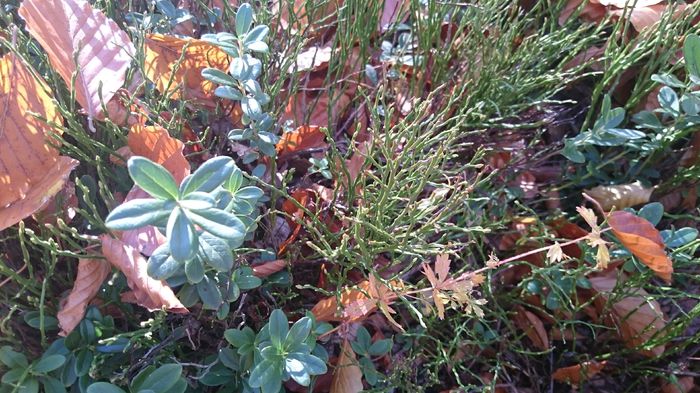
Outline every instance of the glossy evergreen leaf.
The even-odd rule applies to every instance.
[[[166,232],[167,233],[168,243],[171,255],[176,261],[183,262],[187,261],[195,256],[198,248],[198,237],[193,224],[181,208],[177,207],[173,211],[168,221]]]

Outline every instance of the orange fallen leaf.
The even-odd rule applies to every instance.
[[[663,331],[666,325],[665,317],[658,302],[649,298],[649,294],[639,287],[620,300],[613,303],[611,308],[604,304],[597,303],[598,311],[611,310],[613,320],[622,339],[628,347],[633,348],[645,345]],[[617,270],[612,270],[606,274],[588,279],[593,289],[601,294],[603,300],[607,301],[612,294],[617,282]],[[665,345],[661,344],[650,349],[641,348],[639,352],[645,356],[656,357],[664,353]]]
[[[164,308],[168,311],[175,313],[186,313],[189,311],[182,304],[168,285],[163,281],[152,279],[147,273],[147,261],[137,250],[117,239],[112,238],[107,235],[101,235],[102,251],[107,260],[124,274],[127,279],[127,284],[132,291],[131,293],[135,302],[150,311],[160,310]]]
[[[128,145],[133,155],[145,157],[165,167],[173,176],[178,183],[182,181],[190,172],[190,166],[183,154],[184,144],[179,140],[170,136],[167,130],[158,125],[150,126],[146,126],[142,124],[135,124],[130,129],[128,136]]]
[[[391,288],[375,279],[362,281],[354,288],[348,288],[340,294],[340,306],[338,300],[335,296],[329,297],[318,302],[311,310],[317,321],[340,321],[347,322],[357,320],[367,316],[379,307],[379,303],[390,304],[397,298],[396,294]],[[399,286],[400,282],[392,282],[392,286]]]
[[[362,375],[362,371],[358,365],[356,355],[352,348],[349,341],[345,339],[342,344],[340,352],[334,371],[330,389],[330,393],[357,393],[363,391]]]
[[[214,91],[218,85],[205,79],[200,75],[203,69],[210,67],[226,72],[230,61],[228,55],[216,46],[202,40],[190,39],[184,39],[158,34],[148,34],[145,40],[145,66],[144,71],[148,79],[154,82],[159,92],[166,94],[173,99],[191,100],[197,104],[212,108],[216,106]]]
[[[71,171],[78,165],[78,161],[68,157],[60,156],[58,151],[52,146],[61,143],[49,135],[49,131],[60,134],[60,130],[53,128],[29,113],[35,113],[52,123],[62,123],[62,119],[54,105],[48,87],[25,67],[19,58],[10,53],[0,58],[0,230],[7,228],[42,208],[52,196],[61,190]]]
[[[522,306],[517,307],[517,312],[514,319],[516,326],[523,330],[537,348],[544,351],[549,349],[550,345],[548,335],[543,323],[540,318],[533,313],[524,309]]]
[[[269,261],[252,267],[253,273],[256,277],[261,277],[259,278],[267,277],[282,270],[287,266],[287,262],[282,259],[276,259],[278,260]]]
[[[70,88],[75,74],[75,89],[76,99],[86,111],[91,121],[102,112],[102,103],[107,104],[125,81],[126,72],[136,52],[126,33],[119,28],[114,21],[108,18],[99,10],[95,9],[85,0],[24,0],[18,12],[25,19],[29,32],[41,45],[47,53],[51,64]]]
[[[644,219],[625,211],[615,211],[608,216],[608,223],[612,229],[614,234],[626,248],[657,275],[665,281],[670,283],[672,279],[671,275],[673,271],[672,261],[669,259],[664,250],[665,246],[659,232],[651,223]]]
[[[609,211],[614,207],[617,209],[621,209],[647,203],[649,200],[654,189],[653,187],[645,187],[638,181],[633,183],[627,184],[608,186],[598,186],[584,191],[597,201],[605,211]]]
[[[110,272],[111,268],[110,264],[106,261],[101,259],[79,259],[77,275],[70,293],[66,299],[62,302],[60,311],[58,312],[57,316],[61,329],[60,336],[67,336],[80,322],[83,318],[88,304],[98,292],[103,282]]]
[[[310,149],[320,148],[324,148],[328,146],[325,140],[325,135],[318,126],[302,126],[292,131],[283,133],[282,137],[276,146],[277,153],[279,158],[283,158],[294,153]]]
[[[599,373],[606,365],[606,361],[599,362],[595,361],[588,361],[580,364],[567,367],[559,368],[552,374],[552,378],[557,381],[574,385],[579,385],[581,382],[586,380]]]

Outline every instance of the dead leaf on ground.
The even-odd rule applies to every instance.
[[[608,223],[612,229],[614,234],[629,251],[638,258],[658,276],[668,283],[672,280],[673,267],[672,262],[665,253],[664,249],[665,245],[658,230],[647,220],[625,211],[615,211],[608,216]]]
[[[66,336],[78,325],[83,318],[88,304],[95,296],[98,292],[103,282],[111,271],[111,266],[107,261],[100,259],[80,259],[78,265],[78,271],[70,293],[66,299],[62,302],[60,310],[57,315],[61,331],[58,335]]]
[[[557,381],[570,384],[575,386],[580,385],[581,382],[589,379],[600,372],[605,366],[607,362],[605,361],[600,362],[594,361],[588,361],[572,366],[559,368],[552,374],[552,378]]]
[[[648,203],[654,188],[643,186],[640,181],[633,182],[635,183],[610,186],[598,186],[584,191],[597,201],[606,212],[614,208],[621,209],[638,205]]]
[[[297,0],[292,1],[284,0],[276,0],[272,2],[270,9],[273,15],[273,20],[278,20],[283,29],[290,29],[291,34],[303,34],[308,37],[323,35],[335,20],[338,9],[343,5],[344,0],[319,0],[315,1]]]
[[[256,265],[252,267],[253,273],[256,277],[262,278],[267,277],[282,270],[287,267],[287,262],[282,259],[276,259],[278,260],[269,261]]]
[[[329,46],[313,46],[298,54],[294,63],[289,66],[288,73],[312,71],[317,71],[327,67],[334,49]]]
[[[661,393],[688,393],[694,389],[695,385],[693,376],[686,376],[677,378],[677,382],[668,382],[664,384],[661,388]]]
[[[351,346],[349,341],[345,339],[342,344],[339,356],[333,373],[333,377],[330,390],[330,393],[357,393],[363,390],[362,376],[362,372],[358,365],[356,355]]]
[[[537,348],[543,351],[549,350],[550,346],[548,335],[543,323],[540,318],[533,313],[524,309],[522,306],[518,306],[516,310],[514,321],[517,327],[524,331],[528,337]]]
[[[292,155],[295,153],[311,149],[327,148],[328,145],[325,141],[325,135],[318,126],[302,126],[292,131],[283,133],[281,138],[276,147],[278,158],[282,159],[286,156]]]
[[[370,280],[364,280],[353,288],[345,289],[341,294],[339,307],[338,299],[334,296],[323,299],[316,304],[311,311],[314,315],[317,321],[340,321],[347,322],[357,320],[367,316],[372,312],[377,309],[378,301],[383,301],[388,304],[393,302],[397,297],[393,290],[381,282],[374,280],[374,289]],[[398,285],[398,282],[392,282],[392,286]]]
[[[202,70],[208,67],[214,68],[227,72],[229,64],[229,57],[216,46],[201,40],[191,39],[184,39],[158,34],[149,34],[145,40],[145,66],[144,71],[148,79],[154,82],[159,92],[163,94],[168,94],[170,98],[192,101],[197,104],[212,108],[216,106],[214,91],[218,85],[205,79],[201,75]]]
[[[56,225],[59,218],[66,223],[70,223],[77,213],[76,209],[79,203],[74,182],[69,180],[65,182],[61,190],[53,196],[45,206],[39,211],[32,216],[38,223],[45,224],[51,224]]]
[[[50,145],[57,145],[59,141],[50,139],[48,132],[61,133],[58,129],[51,130],[51,127],[31,114],[35,113],[53,123],[62,124],[62,119],[53,103],[48,87],[31,73],[16,56],[10,53],[0,59],[0,190],[0,230],[11,226],[45,206],[51,197],[61,190],[71,171],[78,165],[78,161],[68,157],[60,156],[58,151]]]
[[[164,308],[168,311],[175,313],[186,313],[189,311],[182,304],[168,285],[163,281],[152,279],[147,273],[147,261],[136,249],[122,242],[107,235],[101,235],[102,251],[107,260],[124,274],[127,279],[127,284],[132,291],[133,299],[138,304],[150,311],[155,311]]]
[[[410,14],[410,8],[411,0],[384,0],[382,12],[379,22],[379,29],[382,33],[386,31],[394,24],[403,22]]]
[[[622,339],[628,347],[635,348],[647,344],[649,340],[658,336],[666,326],[665,317],[658,302],[649,298],[649,294],[641,288],[635,289],[620,300],[615,301],[611,306],[605,304],[611,295],[617,283],[617,271],[613,269],[604,275],[589,278],[592,288],[601,294],[602,298],[606,302],[597,302],[598,312],[611,309],[613,321]],[[657,357],[664,353],[665,345],[661,344],[649,349],[639,349],[640,353],[646,356]]]
[[[87,112],[90,119],[97,118],[102,111],[102,103],[108,103],[116,92],[124,83],[127,70],[136,51],[127,34],[118,27],[115,22],[108,18],[99,10],[95,9],[85,0],[24,0],[18,12],[26,22],[29,32],[41,45],[47,53],[51,64],[70,88],[75,74],[75,89],[76,99]]]

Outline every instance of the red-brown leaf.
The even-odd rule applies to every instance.
[[[68,296],[61,304],[61,309],[58,313],[57,316],[61,329],[60,336],[67,336],[80,322],[83,319],[87,305],[92,300],[99,290],[104,280],[111,271],[111,266],[107,261],[100,259],[79,259],[77,275],[73,284],[73,288]]]

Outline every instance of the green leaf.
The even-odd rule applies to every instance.
[[[175,200],[178,196],[178,188],[172,175],[162,166],[146,158],[138,156],[134,156],[129,159],[127,164],[129,173],[132,178],[137,185],[152,196],[164,200]]]
[[[235,23],[235,28],[237,36],[241,37],[245,34],[249,32],[251,26],[253,21],[253,11],[251,6],[247,3],[243,3],[238,9],[236,14]]]
[[[201,281],[196,285],[198,293],[203,303],[204,308],[207,309],[216,310],[222,302],[222,296],[220,291],[215,281],[208,276],[205,276],[202,281]]]
[[[218,358],[223,365],[235,371],[239,371],[240,366],[238,354],[232,349],[228,347],[220,348]]]
[[[178,364],[166,364],[159,367],[148,375],[139,386],[132,386],[132,391],[135,390],[141,391],[146,390],[151,390],[156,393],[169,393],[171,388],[176,385],[182,374],[182,367]]]
[[[640,131],[635,130],[631,129],[615,128],[610,128],[605,130],[605,132],[619,138],[627,139],[629,140],[642,138],[646,136],[646,134]]]
[[[392,349],[393,343],[391,339],[383,339],[377,341],[370,346],[368,351],[371,356],[381,356],[386,354]]]
[[[231,270],[233,266],[233,255],[231,251],[231,247],[223,240],[208,233],[203,233],[199,238],[199,255],[202,260],[215,269],[222,272]]]
[[[647,204],[640,209],[638,213],[639,216],[645,219],[655,226],[659,223],[663,215],[664,211],[663,205],[658,202],[653,202]]]
[[[310,376],[304,363],[290,354],[285,360],[285,370],[288,375],[296,382],[300,385],[304,386],[308,386],[310,383]]]
[[[326,363],[317,357],[313,355],[306,353],[295,352],[288,354],[287,359],[295,359],[299,361],[304,364],[306,371],[311,375],[319,375],[323,374],[327,372],[327,368]]]
[[[289,331],[286,336],[285,343],[285,348],[289,349],[294,348],[305,341],[309,335],[313,324],[313,321],[308,317],[303,317],[294,323]]]
[[[182,263],[173,258],[170,253],[169,244],[165,243],[157,248],[148,259],[147,268],[147,274],[151,277],[157,280],[164,280],[169,278],[179,272],[182,266]]]
[[[245,96],[236,88],[228,86],[219,86],[215,89],[214,94],[219,97],[235,101],[239,101]]]
[[[268,26],[263,25],[256,26],[246,34],[244,41],[245,44],[250,44],[256,42],[261,42],[265,39],[268,34],[270,30]]]
[[[37,379],[33,377],[29,377],[29,378],[24,380],[17,391],[19,393],[38,393],[39,391],[39,384]]]
[[[265,359],[258,363],[251,373],[248,380],[249,385],[254,388],[262,388],[263,393],[277,393],[281,387],[281,385],[283,366],[281,362]]]
[[[24,368],[13,368],[8,371],[4,374],[3,374],[1,379],[0,380],[3,383],[8,384],[12,384],[20,380],[24,374],[25,370]]]
[[[240,189],[234,193],[235,199],[242,199],[254,203],[265,194],[263,192],[260,188],[252,186],[248,186]]]
[[[655,74],[651,76],[651,80],[664,85],[671,87],[677,88],[681,88],[685,87],[685,84],[679,80],[672,74]]]
[[[282,348],[282,344],[288,332],[288,321],[286,316],[283,311],[279,309],[275,309],[271,314],[269,320],[269,331],[270,339],[273,345],[277,348]]]
[[[246,43],[245,45],[248,50],[259,53],[266,53],[270,50],[268,46],[265,42],[261,41],[256,41],[254,42]]]
[[[87,389],[87,393],[126,393],[125,391],[118,387],[110,383],[102,382],[97,382],[90,385]]]
[[[189,282],[192,283],[199,283],[204,277],[205,272],[202,261],[197,257],[196,257],[185,262],[185,273]],[[200,239],[200,246],[201,244],[201,237]]]
[[[696,239],[698,236],[698,230],[694,228],[689,227],[685,227],[677,230],[665,230],[660,233],[664,242],[666,246],[672,249],[680,247],[689,243]]]
[[[93,358],[93,352],[87,348],[82,348],[75,356],[76,361],[75,364],[76,375],[79,377],[88,374],[89,371],[92,364]]]
[[[41,319],[39,311],[30,311],[24,314],[23,318],[27,325],[36,329],[41,329]],[[44,315],[44,324],[43,329],[50,330],[58,328],[58,321],[54,316]]]
[[[204,68],[201,73],[202,77],[217,84],[222,85],[235,86],[237,82],[236,80],[226,73],[217,69],[213,68]]]
[[[0,361],[10,369],[17,368],[26,368],[28,365],[28,361],[25,355],[21,353],[14,351],[10,346],[4,346],[0,348]]]
[[[238,269],[234,272],[234,280],[241,290],[248,290],[253,289],[258,287],[262,284],[262,280],[253,274],[253,270],[249,267],[245,266]]]
[[[175,206],[175,201],[167,201],[155,199],[134,199],[120,205],[115,208],[107,217],[105,223],[108,228],[115,230],[130,230],[142,227],[148,225],[155,225],[168,217]]]
[[[694,76],[696,79],[700,79],[700,37],[695,34],[690,34],[685,38],[683,52],[687,69],[690,75]]]
[[[660,105],[664,109],[669,112],[673,115],[677,115],[680,111],[680,105],[678,97],[675,91],[669,87],[665,86],[660,89],[657,97]]]
[[[62,382],[55,378],[48,376],[44,376],[39,378],[42,385],[45,393],[66,393],[67,391],[65,387]]]
[[[564,149],[560,153],[569,160],[575,163],[584,163],[586,159],[584,155],[579,151],[574,143],[570,140],[566,140]]]
[[[216,200],[209,194],[204,192],[196,191],[188,194],[179,201],[179,205],[184,208],[188,210],[204,210],[212,208],[216,206]]]
[[[249,97],[244,97],[241,101],[241,108],[244,114],[250,118],[257,119],[262,113],[262,108],[259,102],[255,98]]]
[[[247,345],[252,345],[255,340],[255,334],[253,330],[247,327],[242,330],[238,329],[229,329],[224,332],[224,336],[227,341],[233,346],[238,348]]]
[[[217,187],[224,183],[234,170],[235,165],[232,159],[226,156],[218,156],[207,161],[203,164],[192,174],[185,178],[180,187],[180,192],[182,196],[187,195],[195,191],[206,192],[211,192]]]
[[[172,256],[176,261],[184,262],[194,257],[198,249],[198,238],[194,226],[182,209],[178,207],[173,210],[168,222],[166,232],[167,233],[169,249]]]
[[[198,225],[204,230],[218,237],[226,240],[235,244],[235,248],[241,245],[246,233],[246,228],[242,221],[233,214],[217,209],[210,209],[194,212],[190,212],[189,217],[192,221]]]
[[[51,371],[55,370],[62,366],[65,362],[66,358],[62,355],[55,354],[44,357],[38,360],[32,367],[32,371],[39,373],[47,373]]]

